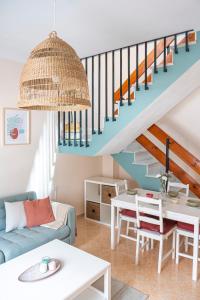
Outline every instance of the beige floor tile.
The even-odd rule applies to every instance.
[[[171,258],[168,259],[163,267],[161,274],[157,274],[157,263],[158,245],[155,245],[154,250],[141,254],[139,266],[136,266],[134,262],[135,252],[135,242],[128,240],[122,238],[116,250],[112,251],[110,248],[110,227],[86,220],[82,217],[78,217],[78,234],[75,245],[79,248],[97,256],[110,262],[112,267],[112,276],[130,285],[141,291],[150,295],[150,299],[155,300],[196,300],[200,299],[200,275],[197,283],[193,282],[191,278],[192,272],[192,262],[186,258],[181,259],[178,267]],[[166,249],[170,247],[170,239],[166,245]]]

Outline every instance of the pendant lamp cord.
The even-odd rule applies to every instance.
[[[56,0],[53,0],[53,31],[56,31]]]

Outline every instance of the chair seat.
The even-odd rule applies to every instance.
[[[143,229],[156,232],[160,233],[160,226],[155,224],[152,224],[147,222],[141,221],[140,224],[140,229]],[[170,220],[164,219],[163,222],[163,233],[161,234],[165,234],[167,233],[176,226],[176,222]]]
[[[122,209],[124,210],[121,210],[120,214],[124,216],[133,217],[131,218],[136,218],[136,211],[131,210],[127,209]]]
[[[177,222],[177,228],[180,229],[192,232],[194,232],[194,225],[185,223],[183,222]]]

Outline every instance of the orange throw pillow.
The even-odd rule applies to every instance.
[[[27,223],[27,227],[32,227],[37,226],[55,221],[55,219],[51,205],[49,198],[48,196],[48,198],[36,200],[31,200],[33,201],[28,200],[24,201],[24,206],[26,217]]]

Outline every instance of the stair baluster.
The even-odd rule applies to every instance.
[[[57,131],[58,135],[58,144],[60,147],[61,143],[60,130],[60,112],[58,112],[58,133]]]
[[[92,96],[91,94],[92,100],[92,105],[91,103],[92,109],[92,134],[95,134],[96,133],[94,129],[94,56],[92,56],[92,67],[91,82],[92,80],[91,85],[91,92]]]
[[[164,57],[163,70],[165,72],[167,72],[166,61],[166,37],[164,37],[164,46],[163,53]]]
[[[114,98],[115,92],[115,52],[113,49],[112,54],[112,121],[116,121],[115,114],[115,96]]]
[[[76,111],[74,111],[74,145],[75,147],[78,146],[77,139],[77,127],[76,129],[77,120]]]
[[[108,121],[109,121],[108,114],[108,54],[106,51],[105,56],[105,120]]]
[[[154,40],[154,72],[155,74],[158,73],[157,66],[157,40]]]
[[[147,60],[147,50],[148,52],[147,47],[147,42],[145,42],[145,90],[148,90],[149,89],[147,81],[147,67],[148,69]]]
[[[65,112],[63,112],[63,146],[67,145],[66,144],[65,131]]]
[[[136,91],[139,91],[140,87],[139,89],[139,76],[138,71],[139,57],[139,46],[137,43],[136,48]]]
[[[71,140],[71,112],[68,112],[68,146],[71,146],[72,145]]]
[[[79,116],[80,130],[80,145],[79,143],[80,147],[83,147],[82,136],[82,111],[79,112]]]

